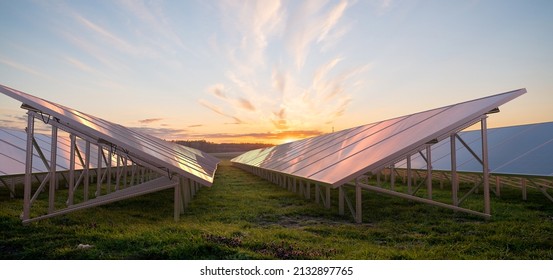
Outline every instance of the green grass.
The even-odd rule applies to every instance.
[[[0,189],[0,258],[7,259],[553,259],[553,204],[535,190],[528,191],[528,201],[522,201],[519,190],[503,188],[501,198],[492,197],[492,219],[488,220],[432,206],[363,191],[363,224],[355,224],[350,216],[337,215],[337,191],[332,192],[332,206],[330,210],[234,167],[225,160],[219,167],[213,187],[200,190],[179,222],[173,222],[173,190],[168,190],[25,225],[18,219],[22,208],[22,198],[10,199],[6,189]],[[446,200],[449,193],[436,188],[435,195]],[[80,244],[91,244],[92,248],[83,250],[76,247]],[[479,201],[468,201],[470,207],[472,202],[478,209]]]

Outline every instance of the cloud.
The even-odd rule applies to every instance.
[[[195,125],[190,125],[187,127],[192,128],[198,127],[202,127],[205,125],[199,124],[193,124]]]
[[[285,130],[289,129],[289,126],[287,124],[285,110],[285,108],[281,108],[281,110],[277,112],[273,112],[275,118],[272,119],[272,124],[273,122],[274,127],[280,130]]]
[[[0,63],[4,64],[28,74],[34,75],[45,78],[51,78],[50,76],[35,69],[29,66],[10,60],[6,58],[0,57]]]
[[[164,128],[141,127],[140,127],[130,127],[130,129],[153,136],[163,139],[169,140],[182,139],[186,139],[189,135],[185,132],[188,131],[184,129]]]
[[[390,7],[391,7],[392,1],[393,0],[380,0],[380,5],[379,5],[381,9],[386,9]]]
[[[340,41],[352,28],[345,15],[352,5],[350,1],[328,2],[330,1],[228,1],[220,2],[219,8],[225,33],[209,36],[209,42],[228,66],[224,78],[206,89],[210,94],[200,101],[201,105],[223,116],[234,119],[238,123],[248,124],[247,129],[270,129],[278,131],[318,131],[346,113],[351,100],[355,84],[359,84],[360,71],[349,63],[342,63],[348,59],[344,54],[332,54],[333,46],[339,46]],[[312,51],[325,55],[311,56]]]
[[[81,61],[71,57],[66,56],[66,57],[63,58],[70,64],[76,68],[84,72],[87,72],[93,74],[100,74],[95,69],[86,64]]]
[[[322,31],[317,40],[318,43],[324,40],[327,36],[327,35],[330,31],[338,22],[339,21],[348,5],[348,1],[342,1],[332,9],[326,17],[322,24]]]
[[[238,139],[250,138],[263,139],[273,140],[296,139],[300,139],[317,136],[324,134],[322,131],[316,130],[290,130],[292,131],[273,132],[251,133],[218,133],[196,134],[192,134],[190,135],[196,139],[229,139],[233,138]]]
[[[287,79],[285,75],[285,74],[278,70],[274,69],[272,73],[272,86],[281,94],[285,92]]]
[[[164,119],[162,118],[150,118],[146,119],[138,120],[138,122],[143,124],[147,124],[155,122],[158,122]]]
[[[160,2],[147,2],[136,0],[119,0],[120,5],[147,25],[152,30],[154,34],[161,34],[165,38],[181,48],[185,48],[184,44],[179,36],[177,35],[165,14],[164,10]]]
[[[244,122],[238,118],[226,113],[219,107],[206,101],[207,100],[200,99],[198,102],[203,106],[211,110],[216,113],[229,118],[233,119],[235,122],[230,124],[243,124]]]
[[[4,115],[0,115],[0,127],[3,128],[20,129],[24,129],[27,123],[27,119],[26,115],[22,114],[23,115],[15,115],[8,114]]]
[[[276,35],[282,31],[284,14],[281,1],[275,1],[222,1],[220,6],[221,14],[223,18],[224,27],[228,28],[231,36],[237,40],[229,50],[229,55],[233,63],[238,67],[243,67],[242,71],[247,71],[251,73],[258,67],[266,65],[264,57],[266,48],[271,37]]]
[[[225,88],[223,84],[216,84],[209,87],[208,90],[210,92],[216,96],[223,99],[226,99],[227,97],[225,93]]]
[[[140,53],[138,50],[129,43],[105,29],[89,20],[80,14],[74,13],[73,15],[76,20],[81,24],[94,33],[95,33],[105,40],[107,44],[116,48],[125,53],[137,54]]]
[[[287,25],[287,30],[288,38],[286,43],[289,51],[295,58],[296,67],[299,69],[303,68],[310,51],[314,44],[322,43],[329,39],[338,40],[340,36],[328,36],[330,32],[334,29],[342,17],[348,5],[348,1],[343,1],[332,7],[325,13],[321,12],[325,9],[327,2],[323,1],[304,1],[302,7],[296,10],[291,20]]]
[[[251,102],[243,98],[238,98],[237,100],[239,104],[240,107],[247,110],[254,111],[256,110],[254,106],[253,106]]]
[[[79,33],[68,31],[60,31],[62,37],[63,37],[68,41],[79,48],[83,52],[92,57],[106,67],[110,68],[111,70],[122,71],[128,71],[130,68],[124,64],[119,61],[119,59],[110,55],[109,50],[103,48],[97,44],[89,38],[83,38],[76,35]]]

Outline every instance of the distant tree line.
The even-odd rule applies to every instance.
[[[275,146],[271,144],[255,143],[217,143],[209,142],[205,140],[176,140],[175,143],[185,146],[201,150],[205,152],[212,153],[235,152],[243,152],[256,149]]]

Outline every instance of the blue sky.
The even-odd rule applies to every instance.
[[[0,83],[130,127],[135,127],[166,139],[205,139],[216,142],[243,141],[279,142],[347,128],[397,116],[525,87],[529,93],[502,107],[502,112],[490,118],[490,126],[502,126],[553,120],[553,1],[401,1],[393,0],[355,1],[0,1]],[[22,112],[17,102],[0,95],[0,126],[23,127]]]

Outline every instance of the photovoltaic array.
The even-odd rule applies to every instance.
[[[434,143],[479,121],[483,116],[509,101],[525,93],[525,88],[508,92],[400,117],[340,131],[268,148],[260,149],[247,152],[233,159],[232,162],[237,165],[250,166],[336,187],[351,181],[361,175],[368,173],[374,173],[415,153],[429,143]]]
[[[198,150],[186,147],[151,136],[102,119],[31,95],[5,86],[0,85],[0,92],[22,102],[25,108],[50,116],[57,122],[75,131],[85,138],[91,139],[99,143],[103,143],[127,155],[129,159],[139,161],[166,172],[168,176],[177,175],[184,176],[207,186],[211,186],[219,160],[211,155]]]
[[[543,177],[553,177],[553,122],[542,123],[505,127],[488,129],[488,142],[490,173],[498,175],[536,176]],[[450,150],[450,139],[447,138],[432,147],[432,169],[440,171],[451,171]],[[459,145],[456,152],[458,162],[457,171],[464,172],[481,172],[481,165],[463,145]],[[458,134],[470,148],[478,154],[481,150],[481,136],[480,131],[463,131]],[[411,165],[413,169],[426,169],[426,161],[419,153],[411,157]],[[401,161],[394,166],[397,168],[406,168],[406,161]]]
[[[4,128],[0,128],[0,176],[20,176],[25,174],[26,142],[26,133],[22,130]],[[59,171],[68,171],[70,168],[70,141],[69,137],[58,136],[56,168]],[[43,153],[50,153],[51,139],[48,135],[35,133],[34,135],[38,146]],[[45,164],[43,163],[37,150],[35,149],[33,155],[33,173],[45,173],[49,171]],[[90,168],[97,168],[97,146],[91,146],[91,151]],[[80,151],[84,151],[86,148],[84,141],[77,141],[77,146]],[[76,169],[80,170],[84,169],[80,161],[75,161]],[[112,167],[116,162],[116,157],[112,155]]]

